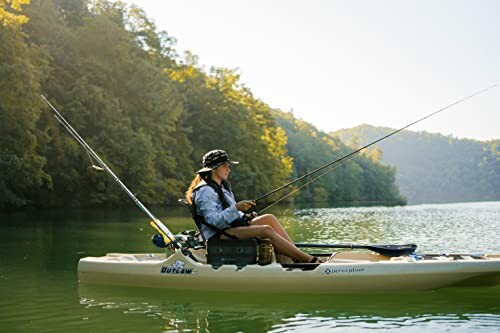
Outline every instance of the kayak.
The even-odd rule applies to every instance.
[[[171,249],[172,254],[129,254],[111,253],[101,257],[86,257],[79,260],[78,275],[81,283],[90,283],[176,289],[181,290],[199,290],[292,293],[333,293],[415,291],[462,285],[500,285],[500,255],[440,254],[417,255],[413,253],[416,248],[415,243],[408,246],[390,245],[368,246],[358,245],[300,244],[304,247],[321,248],[331,248],[370,249],[372,253],[351,251],[347,252],[336,252],[320,258],[324,261],[319,264],[296,264],[277,259],[270,243],[265,240],[240,240],[233,244],[233,240],[208,240],[205,248],[196,237],[196,233],[187,232],[176,236],[144,206],[50,102],[43,94],[42,99],[48,104],[56,119],[85,150],[91,161],[91,169],[106,171],[121,188],[148,217],[151,225],[159,234],[153,237],[153,243],[159,247]],[[417,122],[413,123],[323,166],[256,199],[256,201],[359,152]],[[417,121],[418,122],[458,103],[456,102]],[[458,102],[463,101],[491,88],[489,87]]]
[[[500,254],[430,254],[420,255],[414,254],[391,257],[364,251],[344,251],[331,253],[321,259],[325,262],[318,264],[298,264],[278,262],[274,253],[271,263],[266,265],[250,264],[243,267],[225,264],[217,267],[206,263],[206,249],[191,249],[187,251],[177,251],[168,256],[164,253],[143,254],[110,253],[101,257],[86,257],[79,260],[78,275],[80,283],[91,284],[117,285],[184,290],[256,292],[287,293],[309,293],[320,294],[417,291],[457,286],[491,286],[500,285]]]

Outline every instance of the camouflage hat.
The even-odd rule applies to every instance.
[[[237,161],[233,161],[229,160],[228,154],[223,150],[212,150],[204,155],[203,158],[203,168],[197,171],[197,173],[202,173],[210,171],[227,162],[231,164],[232,165],[236,165],[240,163]]]

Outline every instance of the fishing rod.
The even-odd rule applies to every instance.
[[[293,184],[326,168],[332,165],[342,161],[379,142],[403,130],[428,118],[439,113],[459,104],[499,85],[495,83],[470,95],[452,103],[419,119],[382,137],[364,146],[359,148],[344,156],[326,164],[277,188],[253,200],[256,202],[261,200],[275,193],[284,189]],[[323,173],[320,177],[316,177],[313,181],[314,181],[331,171]],[[308,185],[312,182],[308,182],[307,185]],[[264,208],[267,209],[268,207]]]
[[[182,246],[169,229],[146,208],[139,200],[124,184],[116,175],[78,133],[47,99],[43,94],[41,97],[49,106],[53,113],[53,115],[56,119],[69,133],[86,151],[92,164],[91,168],[98,170],[105,170],[135,203],[151,220],[150,225],[161,234],[166,244],[172,245],[174,249],[182,249]],[[92,160],[91,155],[94,159],[101,167],[95,165]]]

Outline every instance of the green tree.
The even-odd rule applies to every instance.
[[[43,169],[46,160],[37,152],[37,134],[36,123],[39,116],[41,106],[40,94],[41,90],[40,83],[47,70],[47,57],[43,50],[33,45],[29,46],[25,40],[25,35],[18,26],[7,29],[0,28],[0,133],[3,133],[0,137],[0,209],[21,207],[29,203],[30,194],[40,187],[50,187],[50,179]]]
[[[46,46],[51,54],[51,74],[45,83],[45,90],[60,110],[124,181],[139,194],[144,202],[152,204],[173,203],[176,198],[182,195],[182,188],[188,176],[181,167],[190,164],[190,150],[184,130],[179,128],[179,118],[183,111],[183,100],[171,80],[153,60],[154,56],[137,35],[125,29],[129,24],[127,19],[131,18],[123,4],[103,1],[93,2],[92,6],[81,2],[82,7],[73,7],[70,15],[61,15],[69,11],[48,1],[38,3],[31,9],[30,36],[32,41]],[[48,137],[43,154],[50,157],[47,169],[54,179],[54,192],[42,194],[50,206],[60,201],[73,205],[119,205],[125,198],[106,175],[97,175],[88,171],[88,158],[82,149],[52,121],[48,112],[39,127]],[[152,26],[145,17],[141,24]],[[90,13],[80,8],[90,8]]]

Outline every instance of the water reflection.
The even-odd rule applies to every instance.
[[[306,331],[325,332],[337,329],[341,331],[382,330],[393,328],[400,328],[408,332],[436,329],[442,331],[452,328],[456,332],[482,331],[489,332],[500,326],[500,307],[498,303],[500,288],[447,289],[434,292],[380,295],[322,295],[316,296],[300,295],[257,295],[226,293],[188,292],[133,288],[81,285],[79,289],[80,303],[89,309],[108,310],[118,316],[138,314],[160,320],[159,324],[164,332],[182,332],[186,331],[203,332],[302,332]]]

